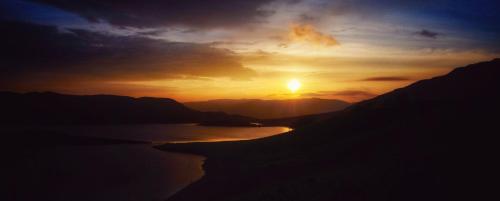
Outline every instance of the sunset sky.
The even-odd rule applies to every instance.
[[[1,56],[0,90],[19,91],[51,91],[75,94],[116,94],[120,95],[169,97],[181,101],[233,98],[285,99],[292,98],[335,98],[353,102],[369,98],[424,78],[428,78],[445,73],[456,67],[500,56],[500,2],[493,0],[457,0],[410,1],[390,0],[352,0],[348,1],[320,0],[210,0],[122,1],[99,0],[81,1],[48,0],[22,1],[4,0],[0,2]],[[301,83],[295,94],[287,86],[292,79]]]

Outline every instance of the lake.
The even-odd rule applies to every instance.
[[[39,129],[60,131],[74,135],[80,135],[132,140],[151,141],[153,144],[130,144],[87,146],[64,146],[42,149],[29,159],[21,161],[20,169],[15,171],[24,173],[10,186],[14,191],[17,200],[66,200],[83,201],[98,200],[117,201],[136,200],[140,201],[157,200],[165,200],[179,190],[202,177],[204,173],[202,167],[205,157],[196,155],[160,151],[151,147],[156,143],[174,142],[178,143],[187,142],[205,142],[254,139],[273,135],[289,131],[291,129],[284,127],[208,127],[191,124],[157,124],[153,125],[85,126],[62,126],[26,127],[14,129]],[[24,193],[23,189],[31,189]]]

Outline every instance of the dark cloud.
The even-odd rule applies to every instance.
[[[145,0],[141,1],[131,0],[74,0],[70,1],[64,0],[34,0],[43,3],[76,13],[93,22],[104,20],[112,24],[120,26],[143,27],[151,27],[177,25],[183,25],[195,27],[216,27],[235,26],[248,23],[257,22],[259,18],[270,14],[258,8],[272,0]]]
[[[312,16],[308,14],[303,14],[299,15],[299,21],[303,23],[309,23],[314,22],[318,20],[318,17]]]
[[[380,77],[371,77],[364,79],[360,80],[362,81],[366,81],[383,82],[400,81],[406,81],[413,80],[407,77],[389,76],[382,76]]]
[[[356,102],[362,100],[364,100],[377,96],[377,94],[372,93],[368,91],[360,90],[341,90],[337,91],[321,91],[309,93],[305,93],[301,95],[303,96],[310,97],[325,97],[341,99],[350,102]]]
[[[423,30],[416,32],[416,34],[423,37],[432,38],[434,39],[438,37],[440,34],[436,32],[431,31],[424,29]]]
[[[227,77],[235,79],[247,79],[255,75],[254,71],[243,66],[239,61],[239,57],[229,50],[214,48],[207,45],[188,43],[177,43],[140,37],[110,35],[74,29],[70,30],[60,30],[55,27],[15,22],[8,22],[2,21],[0,25],[0,30],[2,34],[0,50],[1,54],[0,65],[2,72],[0,79],[22,82],[26,79],[61,79],[66,78],[70,80],[84,79],[114,81],[112,80],[131,81],[138,81],[162,79],[194,77]]]

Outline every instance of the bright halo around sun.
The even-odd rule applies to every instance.
[[[293,79],[289,81],[287,85],[287,86],[292,93],[294,93],[301,87],[301,83],[296,79]]]

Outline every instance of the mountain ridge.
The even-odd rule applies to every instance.
[[[203,101],[189,102],[184,102],[185,105],[191,108],[202,111],[222,111],[231,114],[235,114],[262,119],[270,119],[294,117],[315,114],[341,110],[350,105],[350,103],[341,100],[333,99],[307,98],[301,99],[285,99],[275,100],[253,99],[219,99]]]

